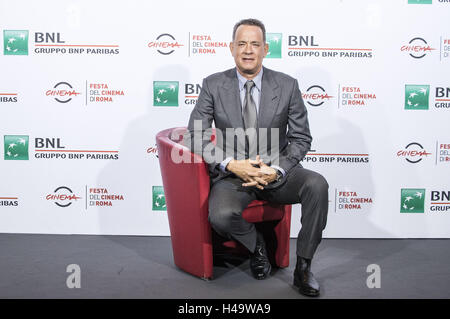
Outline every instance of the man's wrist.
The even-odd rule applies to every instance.
[[[227,171],[230,171],[231,173],[234,162],[234,160],[232,157],[232,159],[228,161],[225,167],[226,172]]]
[[[234,160],[233,159],[232,157],[229,157],[227,158],[223,161],[220,163],[220,169],[224,172],[230,171],[229,168],[229,163]]]
[[[280,167],[276,165],[271,165],[270,167],[280,172],[283,178],[285,176],[286,174],[283,168]]]

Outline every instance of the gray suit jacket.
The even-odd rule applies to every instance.
[[[306,108],[302,99],[297,80],[283,73],[264,68],[261,89],[261,95],[258,116],[258,131],[261,132],[261,128],[267,128],[267,144],[269,150],[276,144],[277,153],[262,159],[269,165],[275,164],[284,169],[287,177],[289,172],[306,154],[310,149],[312,138],[310,134]],[[208,164],[212,184],[213,183],[231,174],[230,172],[223,173],[219,165],[229,154],[225,154],[226,141],[221,143],[220,138],[213,150],[208,139],[213,120],[216,128],[220,129],[224,134],[224,141],[226,128],[244,128],[238,82],[235,68],[211,75],[204,79],[199,97],[190,117],[187,131],[184,137],[184,142],[186,146],[196,153],[202,156]],[[278,143],[271,143],[271,128],[279,129]],[[197,143],[197,148],[194,148],[194,143]],[[193,125],[196,120],[197,126]],[[206,131],[206,136],[202,137]]]

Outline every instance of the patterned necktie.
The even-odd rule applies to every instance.
[[[246,93],[244,102],[243,111],[243,117],[245,129],[254,128],[255,130],[248,131],[246,147],[246,153],[247,157],[254,159],[257,154],[257,136],[256,132],[257,126],[257,114],[256,105],[253,99],[251,94],[251,90],[255,85],[254,81],[249,80],[245,84]]]
[[[255,85],[256,84],[252,81],[250,80],[246,82],[244,86],[246,90],[246,92],[243,109],[243,116],[245,128],[255,128],[256,130],[257,124],[257,116],[256,105],[253,99],[251,94],[251,90]]]

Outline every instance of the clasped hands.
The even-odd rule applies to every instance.
[[[233,159],[227,164],[226,169],[233,173],[245,182],[241,185],[244,187],[250,187],[254,186],[261,190],[263,190],[265,186],[277,179],[277,173],[275,169],[267,165],[261,160],[259,155],[257,155],[255,160],[250,159],[242,160],[237,160]]]

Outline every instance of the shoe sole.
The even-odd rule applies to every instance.
[[[270,273],[272,268],[270,264],[269,267],[269,268],[267,272],[268,273],[257,275],[256,276],[253,272],[252,275],[253,275],[255,279],[260,280],[266,279]]]
[[[299,288],[298,291],[303,295],[310,297],[316,297],[320,295],[320,291],[316,293],[314,293],[302,290],[301,287],[300,283],[296,277],[294,275],[294,280],[293,285],[298,288]]]

